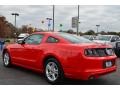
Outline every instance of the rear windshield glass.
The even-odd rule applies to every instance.
[[[106,41],[110,41],[111,37],[112,36],[98,36],[97,39],[99,40]]]
[[[70,34],[64,33],[58,33],[58,35],[72,43],[90,43],[93,42],[80,36]]]

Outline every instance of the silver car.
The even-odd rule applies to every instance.
[[[115,43],[119,40],[120,37],[117,35],[101,35],[97,36],[96,40],[93,40],[93,41],[98,43],[109,44],[113,46],[114,47],[115,47]]]

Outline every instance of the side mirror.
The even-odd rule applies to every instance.
[[[25,43],[24,40],[18,40],[17,43],[20,44],[24,44]]]

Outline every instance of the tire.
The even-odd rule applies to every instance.
[[[44,73],[46,78],[49,83],[53,84],[57,84],[62,82],[64,78],[64,76],[63,71],[61,66],[56,59],[52,58],[49,58],[45,63]]]
[[[9,54],[6,50],[3,54],[3,65],[6,67],[10,67],[11,65],[11,59]]]

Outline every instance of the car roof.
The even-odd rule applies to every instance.
[[[98,35],[101,36],[119,36],[117,35]]]
[[[27,33],[21,33],[21,35],[20,33],[18,37],[22,37],[30,35]]]

